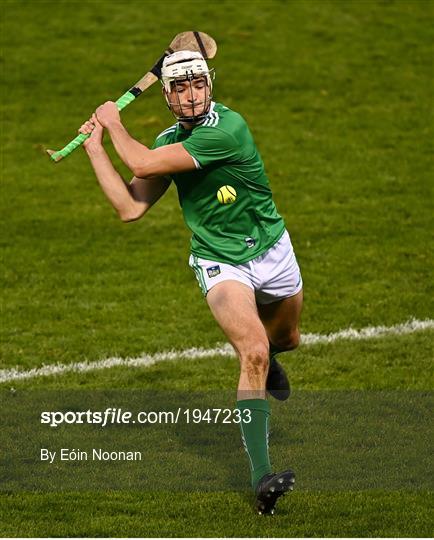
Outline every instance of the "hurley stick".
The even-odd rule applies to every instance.
[[[119,112],[133,101],[160,78],[163,61],[166,56],[180,50],[189,50],[201,52],[205,59],[214,57],[217,51],[217,46],[213,38],[202,32],[189,31],[178,34],[172,41],[164,53],[149,72],[144,75],[134,86],[119,98],[116,103]],[[46,150],[54,162],[58,162],[75,150],[79,146],[91,135],[89,134],[80,134],[59,151]]]

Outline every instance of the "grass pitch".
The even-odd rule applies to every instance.
[[[213,65],[217,72],[215,98],[245,115],[266,165],[277,206],[287,223],[306,284],[302,332],[330,332],[351,326],[392,325],[410,318],[432,318],[432,176],[433,3],[428,1],[297,1],[285,2],[156,3],[3,1],[2,6],[2,195],[1,199],[3,300],[1,367],[33,368],[48,363],[81,361],[200,346],[211,347],[223,339],[201,296],[193,274],[187,266],[189,233],[183,225],[174,187],[142,221],[127,225],[119,222],[97,186],[84,153],[79,150],[57,166],[48,161],[43,149],[63,147],[99,103],[119,96],[148,70],[175,33],[195,27],[214,36],[220,48]],[[251,495],[240,492],[194,493],[102,491],[47,493],[16,492],[0,494],[0,533],[9,536],[429,536],[434,528],[428,502],[433,491],[416,485],[413,489],[349,491],[298,491],[283,500],[274,519],[262,519],[251,513]],[[433,332],[361,342],[342,342],[302,349],[282,356],[296,391],[367,390],[432,391]],[[238,367],[232,359],[212,359],[161,364],[148,369],[117,369],[16,383],[17,393],[36,388],[130,389],[228,390],[235,387]],[[156,85],[121,114],[130,133],[147,144],[172,121]],[[128,171],[116,160],[119,169],[128,179]]]

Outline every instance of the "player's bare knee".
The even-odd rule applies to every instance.
[[[277,347],[283,351],[290,351],[295,349],[299,346],[300,342],[300,333],[298,329],[291,331],[287,334],[278,339],[273,340],[273,344]]]
[[[295,349],[299,346],[300,342],[300,333],[298,329],[297,329],[291,333],[290,336],[290,344],[291,346],[289,350],[291,350]]]
[[[240,356],[241,368],[249,371],[253,371],[257,373],[265,372],[268,368],[269,356],[269,349],[267,343],[256,343],[247,347],[242,351],[240,352]]]

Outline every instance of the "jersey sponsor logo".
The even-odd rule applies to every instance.
[[[248,237],[244,239],[245,240],[247,247],[250,248],[254,247],[256,244],[256,240],[254,238]]]
[[[220,267],[221,266],[217,265],[215,266],[214,266],[207,268],[207,273],[209,277],[210,278],[214,277],[220,274],[221,272]]]

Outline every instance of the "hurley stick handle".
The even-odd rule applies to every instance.
[[[165,57],[175,51],[186,50],[200,51],[205,59],[214,58],[217,51],[217,46],[215,40],[210,36],[202,32],[192,31],[177,34],[166,51],[147,74],[138,81],[135,86],[128,91],[116,101],[119,111],[125,107],[160,78],[162,65]],[[90,135],[79,134],[78,136],[62,149],[58,151],[48,150],[47,151],[53,161],[57,162],[67,156],[87,139]]]
[[[90,134],[80,134],[76,137],[62,149],[58,151],[46,150],[50,157],[53,161],[57,162],[70,154],[78,147],[88,138],[90,137]],[[123,109],[138,97],[142,93],[140,89],[136,87],[134,87],[128,91],[117,100],[116,104],[119,111]]]

